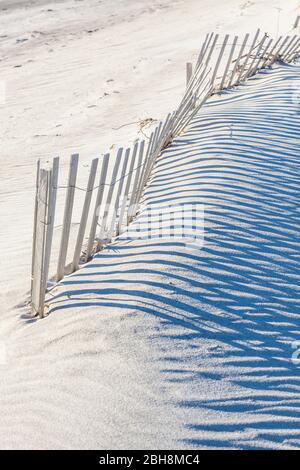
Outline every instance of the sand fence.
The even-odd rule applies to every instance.
[[[67,181],[64,185],[58,185],[60,169],[59,157],[54,158],[50,169],[41,168],[39,161],[37,167],[31,278],[31,303],[33,312],[41,317],[45,316],[45,297],[48,290],[65,276],[77,270],[81,264],[88,261],[106,245],[123,232],[137,215],[145,186],[149,180],[155,162],[164,149],[169,146],[175,137],[183,133],[195,115],[212,94],[242,84],[250,77],[279,60],[290,63],[300,56],[300,37],[296,35],[273,39],[258,29],[254,35],[246,34],[242,37],[226,35],[222,37],[213,33],[207,35],[195,64],[188,63],[186,69],[187,86],[183,97],[176,111],[168,115],[153,131],[147,143],[143,140],[135,142],[132,147],[118,149],[115,156],[108,153],[101,158],[92,160],[84,186],[78,186],[78,153],[71,156]],[[53,238],[55,234],[57,194],[65,190],[64,208],[58,251],[53,251]],[[73,211],[76,201],[75,196],[79,191],[81,195],[81,215],[74,235],[73,224]],[[51,257],[56,267],[49,275]],[[74,240],[70,253],[70,240],[73,236]]]

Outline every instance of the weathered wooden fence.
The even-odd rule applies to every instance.
[[[77,187],[78,158],[77,154],[71,156],[66,192],[59,251],[56,266],[55,282],[61,281],[65,274],[78,270],[81,261],[86,262],[105,245],[124,230],[137,214],[144,189],[148,181],[157,158],[176,136],[183,132],[194,116],[204,104],[209,96],[219,91],[241,84],[248,78],[279,60],[290,62],[300,56],[300,39],[297,35],[282,37],[275,40],[257,30],[253,37],[247,33],[243,38],[226,36],[220,40],[219,34],[208,34],[202,46],[195,65],[188,63],[186,70],[187,86],[183,97],[176,111],[168,115],[153,131],[147,143],[144,141],[136,142],[132,148],[118,150],[115,159],[109,154],[104,155],[99,166],[99,158],[94,159],[91,163],[86,189]],[[33,312],[43,317],[45,313],[45,296],[47,288],[54,227],[57,192],[61,188],[58,184],[59,168],[59,158],[55,157],[50,170],[42,169],[38,162],[37,171],[32,260],[31,285],[31,301]],[[79,190],[84,192],[84,199],[72,258],[67,260],[75,194]]]

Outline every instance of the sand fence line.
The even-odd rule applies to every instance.
[[[50,169],[42,168],[39,160],[37,166],[31,276],[31,305],[33,313],[42,317],[46,315],[46,293],[66,275],[78,270],[81,264],[88,261],[105,246],[126,230],[138,213],[144,190],[151,178],[153,166],[160,155],[172,142],[174,138],[183,133],[193,118],[209,97],[221,91],[241,84],[261,70],[270,67],[277,61],[292,62],[300,56],[300,39],[299,35],[281,36],[275,40],[258,29],[253,36],[248,33],[243,37],[226,35],[222,37],[215,33],[207,34],[195,64],[188,62],[186,66],[186,89],[178,108],[157,125],[151,134],[149,140],[136,141],[132,147],[118,149],[114,158],[109,152],[101,158],[92,159],[86,185],[82,187],[77,186],[79,154],[71,155],[67,183],[63,186],[58,185],[60,166],[58,157],[54,158]],[[58,254],[52,253],[53,239],[56,217],[57,193],[65,189],[64,212]],[[69,246],[75,197],[77,191],[84,193],[80,219],[71,258],[68,260]],[[55,274],[49,279],[50,260],[51,256],[57,255]]]

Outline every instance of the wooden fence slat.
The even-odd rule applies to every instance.
[[[156,153],[157,147],[157,142],[159,133],[159,129],[157,126],[154,132],[154,136],[151,149],[150,152],[145,173],[145,177],[143,182],[143,186],[145,186],[150,176],[151,171],[153,163],[153,162],[155,159],[157,152]]]
[[[221,48],[220,52],[218,56],[214,71],[212,75],[211,81],[214,87],[214,82],[217,77],[217,73],[219,69],[222,58],[227,44],[229,39],[229,35],[227,34],[225,37],[223,42]]]
[[[74,199],[78,165],[78,154],[71,155],[67,192],[66,197],[63,224],[61,240],[58,262],[57,267],[56,280],[59,281],[64,277],[64,273],[66,262],[67,253],[69,241]]]
[[[153,152],[156,152],[158,150],[160,138],[161,137],[162,125],[162,121],[160,121],[159,124],[156,129],[157,129],[155,140],[155,142],[153,142]]]
[[[286,44],[290,38],[290,36],[286,36],[276,52],[275,56],[274,61],[278,60],[281,54],[281,52],[284,48]]]
[[[232,72],[231,77],[228,84],[228,87],[231,87],[233,83],[237,85],[238,81],[234,82],[234,78],[235,74],[239,72],[239,68],[240,62],[241,59],[250,35],[249,33],[246,33],[241,47]]]
[[[165,147],[168,146],[172,139],[173,132],[173,128],[175,116],[175,112],[174,112],[169,115],[168,116],[162,137],[162,140],[160,145],[161,147],[161,151],[164,150]]]
[[[261,68],[263,68],[270,65],[272,63],[272,59],[274,56],[274,54],[273,54],[276,49],[278,45],[282,40],[282,36],[280,36],[276,41],[271,50],[267,55],[266,59],[263,62],[261,66]]]
[[[110,182],[106,199],[105,204],[104,212],[102,220],[100,235],[99,239],[97,243],[96,250],[97,251],[101,249],[102,238],[106,235],[106,227],[109,214],[111,205],[112,198],[116,187],[118,173],[123,153],[123,149],[121,146],[118,150]]]
[[[205,62],[205,57],[207,53],[210,49],[209,48],[213,38],[214,38],[215,33],[214,35],[213,31],[212,33],[210,33],[208,40],[204,49],[203,52],[202,56],[199,56],[198,60],[198,64],[202,64],[201,65]]]
[[[265,57],[269,57],[270,52],[272,49],[272,47],[271,47],[274,42],[274,39],[272,38],[271,37],[267,44],[263,52],[262,58],[259,61],[257,67],[261,69],[265,61]],[[260,63],[261,60],[261,65]]]
[[[164,144],[165,139],[166,135],[166,131],[167,131],[170,120],[172,116],[170,112],[167,116],[167,117],[165,120],[159,137],[158,148],[161,150]]]
[[[219,34],[216,34],[214,37],[213,43],[210,49],[209,50],[208,56],[207,57],[205,63],[206,67],[209,64],[212,54],[214,50],[219,37]]]
[[[293,49],[298,46],[299,42],[299,40],[300,40],[298,35],[296,35],[295,39],[287,50],[283,55],[283,59],[286,61],[290,54]]]
[[[129,202],[128,215],[128,222],[130,223],[132,220],[136,213],[137,205],[138,204],[137,197],[138,186],[140,179],[140,177],[142,170],[143,159],[144,155],[145,142],[144,140],[140,143],[139,150],[139,154],[137,166],[134,180],[133,184],[130,198]]]
[[[86,193],[82,211],[82,213],[78,233],[74,252],[72,264],[72,272],[76,271],[79,267],[79,263],[82,250],[83,242],[87,224],[91,201],[93,193],[94,185],[99,159],[97,158],[92,160],[89,177],[87,185]]]
[[[122,229],[122,226],[126,210],[131,183],[133,176],[134,168],[136,160],[137,153],[138,147],[138,143],[135,143],[131,157],[129,169],[126,182],[123,199],[121,202],[121,206],[120,211],[116,235],[119,235]]]
[[[36,218],[36,231],[35,242],[36,244],[33,271],[33,277],[31,303],[33,312],[43,318],[44,312],[46,283],[44,267],[46,235],[48,218],[47,216],[49,196],[49,191],[51,175],[51,171],[40,169],[39,172],[37,213]]]
[[[198,82],[200,81],[207,68],[207,66],[201,63],[201,64],[196,67],[194,72],[187,87],[180,103],[178,107],[177,108],[177,112],[180,108],[193,93],[194,88],[197,87]]]
[[[37,223],[38,203],[39,191],[40,169],[40,160],[37,161],[36,176],[36,180],[35,201],[34,211],[33,230],[33,235],[32,250],[31,271],[31,298],[32,296],[33,287],[34,271],[35,258],[36,250],[36,239]]]
[[[256,69],[260,69],[264,68],[263,66],[265,62],[266,58],[268,59],[270,51],[271,46],[274,41],[272,38],[271,38],[267,44],[267,45],[263,53],[262,57],[258,60],[258,65],[257,63]],[[261,65],[260,63],[261,61]]]
[[[227,75],[229,71],[230,66],[232,62],[233,55],[235,50],[238,39],[238,36],[235,36],[233,42],[230,53],[228,59],[223,76],[220,86],[221,91],[222,90],[224,86]]]
[[[294,43],[296,40],[297,42],[297,35],[294,35],[288,43],[285,48],[284,47],[281,53],[282,58],[284,59],[284,58],[286,54],[290,48]]]
[[[43,259],[41,271],[41,275],[40,284],[41,282],[40,291],[40,301],[39,314],[42,319],[45,315],[45,298],[47,287],[48,276],[49,268],[49,262],[51,247],[52,238],[48,239],[48,229],[51,224],[52,226],[51,218],[52,214],[50,212],[50,200],[52,197],[51,193],[53,188],[52,187],[52,170],[47,170],[47,186],[45,208],[44,231],[42,252]],[[50,240],[50,249],[48,249],[47,244]]]
[[[155,149],[156,139],[157,141],[158,128],[156,127],[152,135],[152,139],[149,143],[149,152],[147,152],[147,159],[145,162],[145,164],[141,182],[142,191],[148,180],[149,169],[150,169],[152,159]]]
[[[183,131],[183,130],[193,118],[197,113],[202,106],[204,105],[208,98],[212,95],[213,91],[213,88],[210,81],[209,80],[203,91],[204,96],[203,97],[198,104],[193,110],[186,121],[182,123],[182,124],[178,131],[179,133]]]
[[[177,118],[172,130],[173,130],[174,135],[180,134],[190,121],[190,116],[194,114],[193,110],[196,106],[196,110],[201,108],[195,104],[197,100],[201,103],[201,96],[205,95],[207,91],[208,87],[211,88],[210,83],[211,85],[211,80],[209,79],[210,69],[206,70],[206,74],[203,78],[198,88],[202,87],[201,88],[201,92],[199,95],[199,90],[197,90],[195,96],[194,95],[188,103],[187,101],[185,108],[183,108],[180,114]],[[206,79],[206,82],[204,86],[203,85]]]
[[[95,205],[91,224],[88,242],[86,252],[86,262],[91,258],[93,251],[96,234],[97,227],[100,213],[100,209],[103,199],[105,184],[110,156],[109,152],[103,156],[98,189],[96,197]]]
[[[187,62],[186,65],[186,85],[187,87],[189,83],[193,73],[193,64],[191,62]]]
[[[44,266],[46,282],[48,281],[50,260],[54,227],[57,193],[58,182],[59,170],[59,157],[55,157],[53,160],[52,170],[51,177],[51,182],[49,190],[50,192],[49,198],[48,217],[49,220],[47,228],[46,240],[45,257]]]
[[[151,158],[151,154],[152,144],[154,137],[154,132],[152,132],[150,136],[146,153],[144,160],[139,182],[137,192],[136,201],[137,205],[140,201],[143,189],[144,189],[146,173],[149,160]]]
[[[243,78],[245,80],[252,75],[254,75],[256,71],[256,65],[260,60],[261,59],[260,54],[264,44],[268,36],[266,35],[264,35],[264,36],[258,47],[255,55],[252,61],[251,62],[248,70]]]
[[[249,60],[253,51],[257,46],[256,47],[256,42],[258,38],[260,33],[260,29],[257,30],[251,45],[245,59],[244,63],[242,64],[240,72],[237,79],[237,83],[239,83],[241,79],[244,72],[245,70],[246,72],[246,67]]]
[[[197,64],[200,64],[202,61],[205,54],[210,40],[210,36],[211,36],[208,32],[207,34],[201,48],[199,55],[198,54]]]
[[[115,200],[113,206],[112,220],[111,221],[110,227],[107,231],[109,240],[110,239],[112,239],[115,234],[115,227],[118,214],[120,207],[120,203],[123,189],[126,178],[126,173],[131,149],[127,148],[125,152],[123,163],[119,180],[116,184],[115,187],[116,195]]]
[[[299,49],[300,42],[300,38],[299,38],[295,45],[286,58],[287,63],[288,62],[290,62],[298,55],[299,55],[300,50]]]

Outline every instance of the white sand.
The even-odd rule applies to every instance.
[[[111,144],[130,143],[138,134],[138,124],[113,129],[143,118],[159,118],[175,106],[184,86],[186,61],[195,58],[205,33],[212,30],[238,32],[253,31],[258,26],[277,35],[277,12],[273,1],[254,2],[224,1],[216,12],[207,1],[165,1],[148,1],[92,2],[53,2],[24,9],[17,6],[28,2],[11,2],[0,18],[1,28],[1,79],[7,86],[6,102],[1,106],[1,156],[0,241],[4,249],[0,269],[2,342],[8,361],[1,365],[1,413],[0,448],[185,447],[211,447],[266,448],[299,447],[299,370],[291,362],[291,341],[297,337],[297,291],[299,254],[297,204],[299,125],[295,95],[299,66],[279,68],[275,74],[251,81],[251,85],[208,105],[186,138],[177,141],[158,166],[157,175],[148,191],[148,204],[156,204],[163,198],[191,195],[208,204],[208,238],[203,251],[193,257],[183,248],[140,242],[119,245],[98,257],[86,268],[64,282],[53,301],[51,315],[43,321],[29,321],[19,316],[26,311],[22,306],[29,283],[34,174],[34,163],[39,156],[44,159],[60,154],[65,160],[72,151],[80,151],[83,163],[106,151]],[[286,34],[291,28],[297,13],[297,1],[281,2],[280,30]],[[203,168],[191,177],[190,168]],[[255,126],[259,112],[262,130]]]

